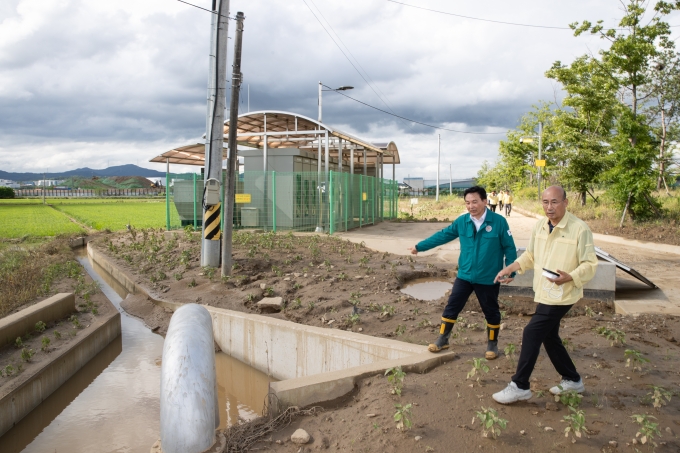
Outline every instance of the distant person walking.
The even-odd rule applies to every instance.
[[[498,202],[499,212],[502,212],[504,203],[504,192],[501,190],[498,195]]]
[[[504,202],[505,208],[505,213],[506,217],[509,217],[511,213],[512,208],[512,204],[514,200],[513,196],[509,190],[507,190],[505,196]]]
[[[561,383],[549,390],[555,395],[571,390],[581,393],[585,390],[583,382],[559,335],[560,321],[577,301],[582,298],[584,285],[594,277],[598,261],[595,253],[592,233],[586,223],[566,211],[568,203],[565,190],[559,186],[551,186],[542,193],[542,203],[546,217],[538,221],[533,229],[527,249],[515,262],[501,270],[495,278],[495,282],[506,282],[506,277],[515,272],[523,273],[529,269],[534,270],[533,287],[537,304],[535,313],[523,331],[522,345],[515,375],[505,389],[492,395],[493,399],[503,405],[530,399],[532,395],[530,388],[530,378],[543,344],[551,362],[562,378]]]
[[[468,214],[459,216],[451,225],[408,249],[414,254],[431,249],[459,238],[461,251],[458,262],[458,273],[442,316],[439,335],[435,342],[427,347],[430,352],[436,353],[449,348],[449,337],[459,314],[465,306],[471,293],[475,293],[486,319],[487,327],[487,347],[485,358],[491,360],[498,357],[498,339],[501,317],[498,301],[500,284],[494,281],[498,271],[505,265],[509,265],[515,261],[517,255],[513,238],[507,222],[504,217],[487,209],[487,196],[484,188],[477,186],[464,190],[465,203]],[[512,281],[513,274],[505,281]]]
[[[496,210],[498,202],[498,194],[494,191],[492,191],[488,196],[488,203],[490,208],[492,212],[496,212]]]

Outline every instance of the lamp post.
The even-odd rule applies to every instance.
[[[543,168],[546,164],[542,159],[542,122],[539,122],[539,131],[538,135],[534,135],[520,138],[520,143],[532,143],[534,139],[538,139],[538,158],[535,163],[538,169],[537,174],[538,192],[538,196],[540,200],[541,194],[542,166]]]
[[[319,215],[317,227],[315,229],[316,232],[323,232],[322,217],[322,200],[324,193],[321,186],[321,135],[319,132],[318,139],[318,159],[317,163],[318,177],[318,185],[317,189],[319,192]],[[322,91],[344,91],[353,89],[355,87],[349,86],[343,86],[333,89],[325,85],[319,80],[318,87],[318,122],[322,124]],[[327,172],[329,164],[328,161],[329,156],[326,154],[326,163],[325,167]],[[328,143],[326,143],[326,150],[328,155]],[[339,159],[342,159],[341,155]]]

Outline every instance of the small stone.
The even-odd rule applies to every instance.
[[[153,444],[150,450],[150,453],[162,453],[161,442],[161,440],[159,439]]]
[[[617,448],[618,444],[617,441],[611,440],[613,441],[609,441],[609,443],[608,443],[611,447],[616,448]]]
[[[422,436],[415,436],[415,441],[420,441],[422,438]]]
[[[358,280],[363,278],[362,276],[358,275],[354,277],[354,278]]]
[[[500,325],[500,329],[501,331],[505,330],[507,326],[506,323],[501,323]]]
[[[292,279],[290,277],[286,277],[282,280],[286,281],[290,281]]]
[[[597,353],[593,353],[593,357],[596,358],[598,357]]]
[[[269,298],[264,298],[255,305],[262,310],[270,310],[279,311],[282,309],[283,301],[282,297],[267,297]]]
[[[291,441],[296,444],[302,445],[308,443],[310,440],[310,435],[303,429],[297,429],[291,436]]]
[[[330,320],[326,323],[329,325],[330,325],[336,321],[334,320]]]
[[[537,411],[532,411],[532,415],[537,415],[540,413]]]
[[[297,278],[301,276],[303,274],[299,273],[293,273],[293,276]]]
[[[544,429],[544,431],[548,432],[552,432],[555,430],[551,427],[547,426]]]
[[[266,290],[266,284],[264,283],[260,283],[259,285],[260,289],[264,290],[265,288]]]
[[[358,332],[363,332],[363,328],[359,327],[361,328],[358,328]]]
[[[308,275],[307,273],[304,273],[303,276],[304,277],[306,278]]]
[[[636,445],[638,444],[638,440],[637,439],[633,439],[632,442],[635,446]]]
[[[520,435],[526,435],[526,431],[524,430],[520,430]]]
[[[556,404],[552,402],[547,402],[545,406],[546,410],[551,411],[558,411],[558,408]]]
[[[674,435],[673,431],[670,427],[666,427],[665,430],[666,432],[672,436]]]
[[[367,417],[372,418],[376,416],[376,414],[372,413],[370,413],[366,415]]]

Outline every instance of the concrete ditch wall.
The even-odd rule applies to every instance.
[[[28,333],[35,331],[35,324],[41,321],[49,325],[49,323],[63,318],[75,312],[75,298],[73,293],[59,293],[39,303],[0,319],[0,347],[15,341],[17,337],[21,337]]]
[[[79,338],[70,347],[54,354],[51,360],[38,369],[33,371],[31,375],[22,374],[19,378],[25,380],[10,391],[0,396],[0,437],[35,408],[122,333],[120,313],[116,311],[99,319],[100,325],[86,335]]]

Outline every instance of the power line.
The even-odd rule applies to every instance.
[[[340,91],[331,90],[345,97],[361,104],[389,115],[394,116],[403,120],[439,130],[459,133],[479,135],[491,135],[506,134],[508,131],[502,132],[477,132],[456,130],[432,125],[398,115],[379,108],[357,99],[350,96]],[[327,86],[323,85],[325,88],[331,88]]]
[[[188,2],[183,0],[176,0],[180,2],[188,5],[217,15],[223,17],[225,17],[230,20],[233,19],[226,15],[226,16],[219,13],[215,11],[205,8],[199,6]]]
[[[319,8],[314,2],[314,0],[310,0],[317,10],[321,16],[326,22],[333,32],[334,32],[338,39],[347,50],[348,52],[356,62],[359,67],[363,70],[366,75],[376,87],[376,89],[381,92],[378,94],[374,88],[369,84],[369,86],[380,100],[383,102],[390,111],[394,113],[394,111],[387,101],[382,98],[383,96],[386,98],[388,97],[384,94],[373,80],[365,69],[351,51],[341,38],[340,36],[323,14]]]
[[[405,3],[395,0],[386,0],[389,2],[409,7],[446,15],[485,22],[495,23],[507,25],[518,26],[533,28],[568,30],[572,30],[572,27],[564,27],[528,24],[510,22],[488,19],[469,16],[432,9],[414,5]],[[611,28],[614,30],[628,30],[625,28]],[[678,27],[679,25],[670,25],[670,27]]]

